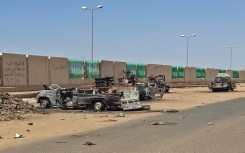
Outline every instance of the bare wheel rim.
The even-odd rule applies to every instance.
[[[101,110],[102,106],[102,103],[100,102],[96,102],[94,106],[95,110]]]
[[[48,105],[48,101],[44,99],[42,100],[41,101],[40,105],[44,108],[46,108]]]

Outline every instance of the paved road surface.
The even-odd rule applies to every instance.
[[[168,114],[164,113],[160,115],[135,121],[131,121],[124,125],[97,130],[90,132],[53,139],[45,142],[37,142],[27,146],[22,146],[3,151],[7,153],[245,153],[245,97],[227,102],[203,106],[177,113]],[[156,121],[165,121],[179,123],[175,125],[150,125],[148,124]],[[83,145],[86,141],[90,141],[96,144],[96,145],[89,146]]]

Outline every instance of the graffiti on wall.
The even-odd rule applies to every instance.
[[[52,70],[59,71],[60,70],[64,70],[68,68],[66,65],[63,65],[59,64],[61,65],[52,64]]]
[[[22,81],[25,81],[26,75],[26,61],[24,60],[19,59],[17,60],[9,59],[8,62],[7,60],[3,66],[3,77],[7,84],[21,84]]]
[[[53,59],[55,60],[51,60],[50,67],[50,71],[51,81],[52,85],[53,83],[58,84],[68,84],[69,73],[68,66],[68,62],[65,60]]]

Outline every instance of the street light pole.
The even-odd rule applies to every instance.
[[[103,8],[103,5],[98,5],[96,8],[92,9],[87,8],[86,6],[82,6],[82,8],[81,6],[82,10],[86,10],[91,11],[92,15],[92,36],[91,40],[92,38],[91,43],[91,59],[93,63],[93,56],[94,58],[93,53],[94,55],[93,50],[93,32],[94,34],[93,29],[94,29],[93,26],[93,15],[95,10]]]
[[[186,37],[187,39],[187,62],[186,66],[188,66],[189,59],[188,55],[189,57],[189,42],[191,37],[195,37],[196,35],[197,34],[193,34],[190,36],[181,35],[181,37]]]
[[[92,61],[93,61],[93,15],[94,9],[92,9],[91,13],[92,11],[92,37],[91,35],[92,39],[91,41],[92,43],[91,45],[92,45],[91,48],[92,48],[91,57]]]
[[[232,56],[233,48],[237,48],[237,46],[225,46],[225,48],[230,48],[230,71],[232,67]]]

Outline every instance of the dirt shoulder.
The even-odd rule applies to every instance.
[[[89,113],[85,113],[80,111],[73,111],[63,112],[58,111],[53,113],[47,114],[34,114],[26,116],[27,118],[24,120],[16,120],[0,122],[0,135],[2,139],[0,137],[0,151],[5,149],[19,145],[26,144],[36,141],[41,141],[43,140],[66,135],[75,135],[82,132],[93,130],[110,126],[115,125],[122,124],[129,121],[159,114],[160,113],[138,112],[125,112],[125,117],[118,117],[118,112]],[[204,105],[221,102],[241,97],[245,97],[245,84],[238,84],[238,88],[233,92],[215,92],[215,93],[208,91],[207,87],[174,88],[170,92],[164,95],[162,100],[153,101],[146,103],[151,105],[152,110],[173,109],[182,110]],[[15,139],[14,137],[17,132],[25,137],[23,138]],[[33,125],[28,125],[28,123],[33,123]]]

